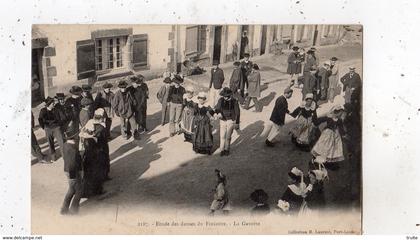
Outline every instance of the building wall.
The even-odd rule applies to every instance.
[[[207,25],[205,33],[206,39],[206,46],[203,52],[196,56],[186,56],[185,52],[186,44],[186,25],[34,25],[35,33],[33,39],[48,38],[48,46],[44,48],[44,56],[42,60],[43,81],[45,95],[50,95],[60,91],[67,91],[72,85],[86,83],[91,79],[77,80],[77,50],[76,45],[77,41],[92,39],[92,32],[99,30],[122,29],[131,29],[132,35],[147,34],[148,44],[147,68],[137,71],[145,76],[160,74],[167,70],[174,71],[177,65],[187,59],[193,58],[200,66],[211,66],[213,52],[214,30],[214,25]],[[281,42],[285,43],[285,49],[294,44],[305,48],[313,45],[315,28],[319,29],[315,45],[325,45],[337,43],[343,34],[343,26],[335,25],[277,25],[276,38]],[[240,25],[223,26],[222,39],[221,62],[230,62],[237,58],[232,55],[233,51],[232,46],[236,41],[238,45],[237,55],[239,53],[241,30]],[[256,56],[260,55],[262,31],[262,25],[249,25],[248,34],[250,43],[249,44],[251,56]],[[131,71],[131,46],[127,43],[123,57],[123,64]],[[266,53],[270,52],[275,25],[269,25],[267,29]],[[286,43],[289,38],[291,43]]]
[[[227,29],[228,33],[227,42],[227,55],[226,57],[227,61],[233,61],[233,59],[237,59],[239,52],[239,45],[238,32],[240,27],[237,25],[229,25]],[[236,48],[236,55],[235,57],[232,55],[234,51],[233,50],[233,46],[235,42],[238,48],[237,50]]]
[[[54,50],[55,54],[48,57],[47,69],[47,73],[49,68],[55,73],[49,76],[47,90],[48,94],[69,89],[71,85],[86,83],[88,79],[77,80],[77,56],[76,41],[87,40],[92,38],[91,33],[96,30],[119,29],[124,29],[131,28],[133,34],[147,34],[148,38],[148,68],[145,72],[162,72],[166,70],[171,59],[167,52],[171,47],[171,42],[168,37],[169,33],[172,32],[172,25],[35,25],[34,27],[44,36],[48,39],[48,47]],[[128,44],[122,49],[126,50],[123,56],[123,63],[130,71],[131,53],[129,50],[130,45]]]

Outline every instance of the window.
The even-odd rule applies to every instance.
[[[197,25],[195,26],[187,27],[186,32],[186,46],[185,51],[186,55],[200,53],[202,53],[206,51],[206,32],[207,26],[205,25]]]
[[[127,38],[126,36],[122,37],[102,38],[96,40],[95,48],[96,48],[95,54],[96,70],[103,70],[120,68],[124,66],[122,58],[123,58],[124,53],[123,49],[126,44]]]

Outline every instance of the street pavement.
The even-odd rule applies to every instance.
[[[289,129],[294,125],[294,118],[286,116],[286,124],[278,138],[279,141],[274,148],[265,148],[266,126],[276,98],[280,96],[288,83],[287,79],[270,82],[262,93],[261,101],[263,108],[262,112],[254,112],[250,110],[242,110],[240,130],[233,134],[230,157],[220,157],[220,153],[217,149],[212,156],[193,153],[192,144],[184,142],[181,134],[170,139],[168,125],[160,126],[160,105],[155,96],[163,79],[158,79],[147,82],[150,90],[150,97],[148,107],[148,133],[143,135],[140,140],[125,140],[119,134],[118,119],[113,120],[113,138],[110,142],[111,171],[110,175],[112,180],[105,183],[106,194],[90,200],[83,199],[79,216],[62,217],[59,212],[67,187],[62,158],[52,164],[33,163],[31,171],[32,175],[32,230],[34,234],[51,233],[93,233],[98,230],[107,233],[138,233],[138,228],[133,232],[132,228],[140,216],[151,214],[188,215],[192,214],[203,216],[207,214],[212,198],[211,190],[215,187],[214,169],[219,169],[227,176],[230,195],[234,210],[231,214],[247,213],[254,203],[248,197],[254,189],[263,188],[269,195],[269,202],[273,209],[287,186],[287,172],[295,166],[307,172],[311,154],[298,150],[290,141]],[[325,193],[327,204],[332,208],[344,208],[355,212],[357,220],[360,216],[360,180],[352,162],[344,161],[339,170],[329,172],[330,181],[325,184]],[[341,75],[345,74],[349,65],[355,65],[359,72],[362,68],[361,56],[341,62]],[[301,103],[301,94],[299,89],[295,89],[293,96],[288,102],[291,111]],[[219,145],[218,121],[213,123],[215,150]],[[47,149],[44,133],[39,128],[36,133],[44,150]],[[326,102],[318,110],[318,115],[325,115],[333,104]],[[344,103],[342,96],[337,96],[334,104]],[[204,89],[204,85],[196,84],[196,89]],[[229,75],[225,72],[227,80]]]

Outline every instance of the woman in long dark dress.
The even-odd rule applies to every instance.
[[[184,141],[187,142],[192,142],[192,129],[194,116],[194,112],[196,104],[192,99],[194,90],[193,87],[190,86],[186,88],[186,93],[184,94],[183,101],[183,108],[181,120],[181,129],[184,134]]]
[[[212,155],[213,142],[211,118],[214,113],[211,107],[204,105],[206,100],[206,96],[204,92],[200,92],[197,97],[199,103],[195,107],[193,125],[193,138],[192,136],[193,149],[196,153],[207,154]]]
[[[286,209],[284,206],[279,206],[281,210],[287,214],[291,215],[295,215],[302,211],[305,205],[304,199],[306,196],[307,191],[306,186],[302,181],[303,175],[302,171],[295,167],[288,173],[289,179],[289,184],[287,188],[283,194],[280,201],[279,200],[279,205],[280,205],[280,202],[287,204]]]
[[[309,182],[312,186],[312,190],[308,192],[306,197],[305,200],[307,203],[308,208],[311,210],[322,210],[325,208],[326,202],[324,192],[324,181],[326,178],[325,172],[321,170],[311,170],[308,175],[309,179]]]
[[[316,140],[317,135],[316,131],[317,129],[314,124],[317,120],[317,115],[316,111],[317,107],[314,101],[314,97],[312,93],[310,93],[305,96],[305,101],[290,114],[292,117],[297,118],[295,126],[291,130],[292,138],[292,142],[298,147],[306,151],[310,151],[310,147],[313,145]]]
[[[107,178],[109,171],[109,147],[108,145],[106,128],[104,116],[104,110],[101,108],[95,111],[94,118],[89,121],[81,131],[80,136],[84,138],[85,151],[83,157],[83,169],[84,173],[83,182],[83,187],[84,197],[91,197],[103,193],[103,183]]]

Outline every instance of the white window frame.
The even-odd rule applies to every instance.
[[[95,39],[95,61],[96,71],[110,71],[127,67],[124,64],[123,56],[126,54],[124,50],[124,46],[126,45],[128,40],[128,36],[120,36],[116,37],[112,37],[100,38]],[[110,51],[110,47],[111,43],[110,40],[112,40],[112,51]],[[119,51],[116,50],[119,46]],[[112,67],[109,66],[112,65]],[[112,57],[112,62],[111,60]]]

